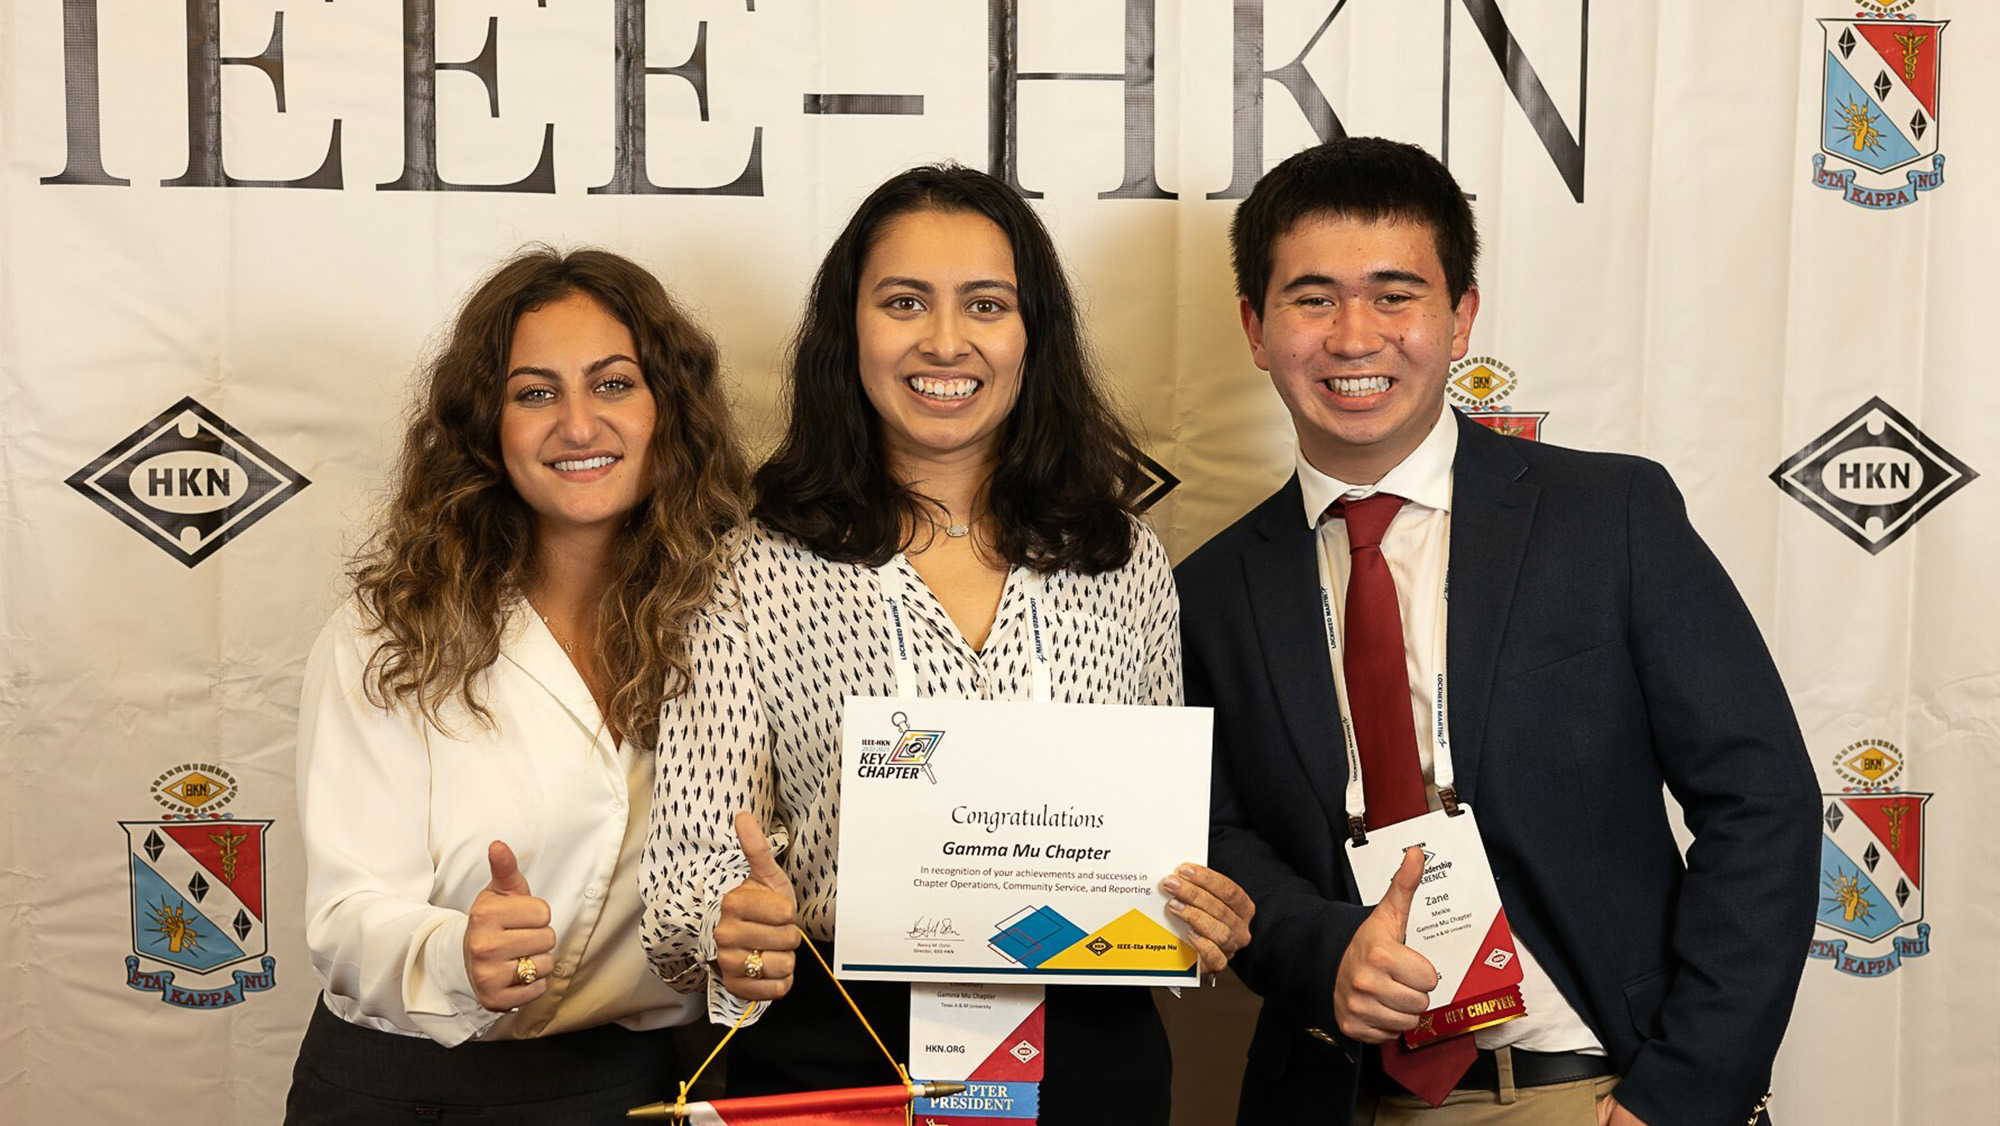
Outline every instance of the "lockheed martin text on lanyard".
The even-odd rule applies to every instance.
[[[1358,743],[1354,731],[1339,639],[1340,606],[1335,591],[1334,570],[1326,537],[1316,528],[1314,532],[1319,573],[1321,607],[1347,765],[1346,803],[1348,835],[1355,845],[1367,842],[1364,819],[1366,803]],[[1446,671],[1445,666],[1449,587],[1448,567],[1437,594],[1438,609],[1431,647],[1433,677],[1431,722],[1426,726],[1432,743],[1433,780],[1446,813],[1456,817],[1460,812],[1449,748]],[[1447,511],[1445,543],[1449,544],[1449,515]]]
[[[916,678],[904,601],[909,589],[908,579],[894,558],[875,568],[886,617],[891,651],[896,667],[896,697],[917,698]],[[1027,602],[1028,645],[1031,662],[1030,700],[1042,704],[1052,700],[1051,676],[1045,620],[1040,609],[1047,590],[1046,577],[1030,568],[1016,568],[1009,577],[1017,577]]]

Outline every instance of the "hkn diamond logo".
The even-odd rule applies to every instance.
[[[1146,478],[1137,484],[1131,500],[1138,511],[1147,511],[1162,500],[1181,483],[1180,479],[1159,462],[1144,453],[1139,453],[1139,467]]]
[[[1977,472],[1936,443],[1881,398],[1875,396],[1772,471],[1771,479],[1782,489],[1869,552],[1876,555],[1898,539],[1941,502],[1978,477]]]
[[[67,479],[68,484],[191,569],[242,532],[307,486],[311,482],[192,397],[179,401]]]

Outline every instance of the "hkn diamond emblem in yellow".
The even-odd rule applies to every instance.
[[[208,776],[197,771],[189,771],[160,789],[190,807],[199,808],[226,795],[232,787],[227,782]]]
[[[1519,378],[1509,365],[1490,355],[1473,355],[1460,360],[1451,367],[1447,385],[1448,394],[1461,406],[1475,412],[1495,409],[1496,405],[1514,391]]]
[[[1871,782],[1877,782],[1898,768],[1901,764],[1893,749],[1885,744],[1867,743],[1843,760],[1843,764],[1847,769]]]
[[[1502,394],[1512,381],[1507,375],[1485,364],[1478,364],[1459,374],[1453,382],[1456,387],[1473,399],[1482,402],[1498,394]]]

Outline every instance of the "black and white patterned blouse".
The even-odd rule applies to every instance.
[[[655,971],[688,993],[704,984],[721,897],[747,879],[748,867],[733,833],[734,814],[747,809],[759,818],[774,846],[796,890],[800,925],[817,940],[833,933],[841,720],[848,695],[895,695],[895,666],[878,577],[868,566],[828,562],[788,536],[753,523],[732,573],[696,623],[690,643],[693,686],[663,708],[651,829],[641,864],[644,940]],[[1166,553],[1151,531],[1137,524],[1133,556],[1124,568],[1100,575],[1050,574],[1041,604],[1049,647],[1052,698],[1058,702],[1167,706],[1183,702],[1179,607]],[[890,563],[905,576],[905,613],[919,696],[1025,700],[1032,684],[1023,571],[1009,574],[984,651],[973,649],[904,556]],[[744,1004],[712,980],[707,983],[710,1019],[732,1023]]]

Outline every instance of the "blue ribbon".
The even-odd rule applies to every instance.
[[[920,1098],[913,1101],[913,1117],[922,1118],[925,1114],[965,1118],[988,1118],[998,1120],[1035,1120],[1039,1114],[1039,1082],[986,1080],[974,1078],[964,1080],[968,1088],[964,1094],[937,1099]]]
[[[1932,191],[1943,184],[1945,157],[1941,154],[1934,155],[1930,171],[1914,170],[1906,174],[1907,184],[1872,188],[1855,183],[1857,172],[1852,169],[1829,171],[1825,168],[1825,154],[1815,154],[1812,158],[1814,185],[1826,190],[1841,191],[1847,203],[1873,210],[1891,210],[1917,202],[1918,193]]]
[[[260,972],[232,971],[233,983],[216,989],[193,989],[174,985],[175,971],[139,971],[137,956],[126,956],[127,987],[144,992],[158,992],[163,1003],[189,1009],[211,1009],[229,1007],[243,1002],[247,993],[265,991],[275,987],[275,958],[268,956],[262,958]]]
[[[1848,940],[1814,939],[1807,951],[1810,958],[1834,961],[1834,968],[1840,972],[1863,978],[1883,977],[1899,969],[1905,959],[1924,956],[1930,952],[1930,924],[1918,923],[1916,938],[1894,938],[1887,953],[1870,956],[1848,954]]]

